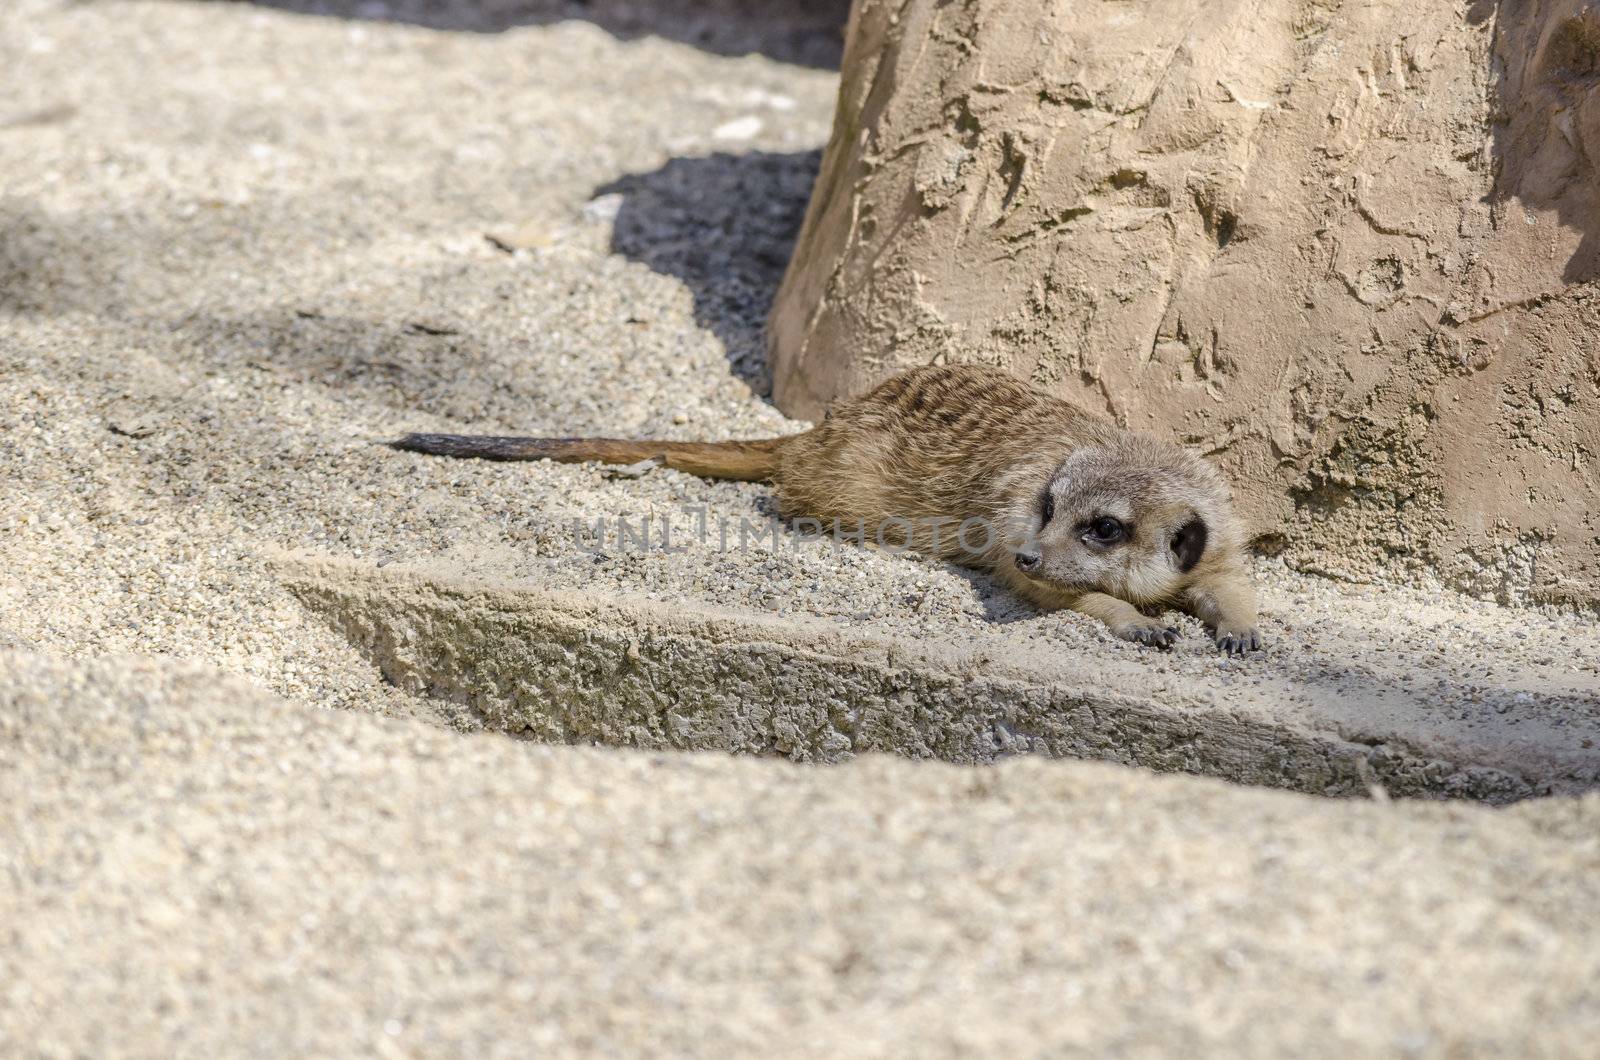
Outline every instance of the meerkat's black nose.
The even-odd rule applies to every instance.
[[[1037,570],[1041,562],[1041,555],[1036,552],[1022,550],[1015,553],[1015,562],[1018,569],[1024,572],[1031,572]]]

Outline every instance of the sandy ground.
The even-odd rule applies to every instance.
[[[371,444],[409,427],[471,422],[479,427],[737,435],[794,429],[750,392],[761,366],[760,325],[825,136],[835,75],[759,58],[728,59],[652,37],[625,44],[585,21],[486,37],[299,17],[236,4],[8,4],[0,40],[12,124],[0,133],[5,174],[0,259],[0,399],[15,412],[0,431],[0,511],[4,512],[0,621],[9,640],[67,654],[115,651],[201,657],[299,698],[398,710],[364,663],[298,610],[258,560],[263,544],[370,554],[428,552],[505,533],[498,523],[541,515],[527,495],[484,500],[470,466],[421,468]],[[626,491],[588,499],[596,474],[577,473],[564,488],[570,506],[627,502]],[[500,230],[536,249],[510,256],[484,237]]]
[[[0,696],[0,798],[23,814],[0,824],[0,942],[10,969],[0,980],[0,1050],[9,1055],[418,1055],[969,1056],[974,1055],[1589,1056],[1600,1023],[1600,799],[1526,802],[1513,807],[1332,801],[1092,764],[1021,759],[984,771],[877,756],[822,770],[748,758],[553,748],[284,704],[204,670],[113,662],[78,665],[10,654],[0,659],[18,681]]]
[[[740,437],[800,430],[766,404],[761,327],[826,138],[836,82],[814,12],[667,9],[529,4],[293,4],[16,0],[0,8],[0,499],[0,684],[9,692],[4,765],[27,841],[98,866],[90,893],[53,869],[58,852],[11,861],[18,917],[50,925],[0,938],[0,960],[33,967],[38,988],[4,995],[21,1041],[117,1052],[58,999],[96,938],[111,977],[152,955],[174,985],[127,1051],[154,1051],[163,1032],[203,1046],[428,1048],[372,1029],[435,1023],[438,1043],[596,1044],[644,1042],[640,1012],[660,1021],[665,1046],[746,1045],[803,1026],[795,1053],[916,1034],[927,1049],[1028,1038],[1103,1048],[1227,1040],[1256,1049],[1341,1042],[1424,1052],[1537,1040],[1554,1052],[1600,1018],[1575,955],[1595,941],[1592,844],[1564,823],[1592,818],[1593,800],[1533,802],[1514,811],[1327,804],[1057,762],[972,774],[876,762],[825,775],[776,764],[537,749],[313,712],[328,707],[463,725],[459,711],[385,684],[374,665],[287,592],[272,561],[286,550],[664,600],[816,615],[893,635],[1039,639],[1124,666],[1131,649],[1072,616],[1036,616],[972,576],[894,556],[811,543],[641,553],[583,547],[572,523],[705,509],[734,528],[770,522],[763,489],[656,472],[631,480],[588,468],[455,464],[387,451],[375,443],[408,430]],[[1262,561],[1270,655],[1247,668],[1215,658],[1192,626],[1179,652],[1150,659],[1182,690],[1227,698],[1267,684],[1295,710],[1294,688],[1400,688],[1438,724],[1486,717],[1548,735],[1600,712],[1600,627],[1582,615],[1496,608],[1424,585],[1371,589],[1307,578]],[[196,906],[164,906],[166,949],[103,934],[179,872],[110,856],[120,814],[182,814],[188,847],[237,879],[283,855],[261,885],[284,893],[246,908],[208,897],[204,936],[186,932]],[[703,908],[677,893],[662,935],[622,932],[644,922],[577,841],[496,827],[556,777],[600,804],[577,832],[673,881],[718,878]],[[94,662],[110,657],[165,657],[249,684],[172,696],[155,730],[133,732],[123,797],[102,792],[75,742],[123,734],[153,664]],[[1102,875],[1065,905],[1059,876],[1022,864],[1035,814],[1063,838],[1097,820]],[[1265,949],[1184,951],[1185,923],[1218,940],[1248,929],[1273,902],[1318,913]],[[1304,863],[1298,876],[1259,875],[1250,907],[1199,868],[1220,858],[1261,859],[1282,840]],[[1114,865],[1139,867],[1150,829],[1177,837],[1142,905],[1124,909]],[[680,812],[743,859],[724,881],[713,847],[656,845],[644,823]],[[1014,918],[1009,955],[984,966],[957,913],[976,904]],[[285,931],[296,958],[374,973],[326,994],[253,931]],[[824,959],[813,951],[845,907],[900,911]],[[1329,938],[1344,932],[1376,954],[1409,945],[1368,992]],[[1303,943],[1297,1024],[1269,988],[1296,937]],[[348,881],[397,918],[352,935],[367,904],[324,916]],[[282,746],[273,769],[248,767],[223,746],[232,726],[251,726],[252,747]],[[1025,793],[959,818],[950,793],[992,784]],[[554,896],[602,903],[611,934],[585,934],[583,907],[552,913]],[[1232,963],[1264,993],[1245,1003],[1206,971]],[[383,790],[417,803],[386,832],[362,829],[384,814]],[[1031,940],[1082,949],[1028,974]],[[291,901],[314,864],[319,906],[300,921]],[[873,827],[833,835],[829,805],[847,805]],[[1431,850],[1454,858],[1414,892],[1402,865],[1433,865]],[[929,861],[925,830],[949,828],[964,838]],[[1424,960],[1444,922],[1457,925],[1448,961]],[[687,940],[711,950],[721,989],[705,983]],[[96,1003],[123,1003],[138,980],[104,980]],[[1494,837],[1484,848],[1452,846],[1461,820]],[[1304,1016],[1319,975],[1345,991]],[[342,745],[359,784],[323,774]],[[950,895],[927,903],[906,888],[933,877]],[[275,1027],[273,1012],[299,999],[304,1021]],[[781,870],[791,901],[751,883]],[[662,808],[650,793],[669,774],[678,806]],[[1092,810],[1056,794],[1107,788]],[[214,785],[222,804],[185,802],[194,785]],[[442,811],[419,846],[420,804]],[[313,7],[402,20],[315,17]],[[1050,1022],[1063,996],[1084,1019]],[[1178,919],[1168,899],[1193,893],[1194,910]],[[1380,866],[1394,893],[1362,888]],[[645,967],[671,971],[655,994]]]

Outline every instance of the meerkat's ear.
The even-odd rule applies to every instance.
[[[1205,522],[1197,515],[1192,517],[1174,533],[1171,543],[1171,547],[1178,561],[1179,570],[1184,573],[1191,571],[1200,560],[1205,550],[1208,532]]]

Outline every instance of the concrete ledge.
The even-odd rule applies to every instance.
[[[1365,719],[1358,734],[1332,714],[1322,719],[1282,707],[1269,679],[1254,679],[1250,695],[1219,695],[1214,683],[1161,678],[1138,651],[1103,657],[1053,652],[1035,640],[1008,641],[998,654],[993,644],[876,636],[810,617],[781,618],[693,604],[677,608],[646,600],[489,585],[466,576],[370,567],[350,561],[297,557],[283,563],[284,577],[297,596],[371,656],[389,681],[411,691],[467,705],[489,726],[542,741],[656,749],[717,750],[832,763],[866,751],[980,764],[1022,753],[1104,760],[1330,795],[1363,794],[1376,783],[1392,794],[1506,801],[1600,785],[1596,711],[1574,715],[1557,740],[1531,740],[1477,727],[1452,735],[1398,711]]]

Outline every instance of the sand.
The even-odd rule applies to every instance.
[[[693,612],[714,606],[896,638],[1055,650],[1089,674],[1149,666],[1168,702],[1355,703],[1372,687],[1400,689],[1378,713],[1529,734],[1580,759],[1600,705],[1600,630],[1590,615],[1489,605],[1426,584],[1350,586],[1260,563],[1270,653],[1247,668],[1218,659],[1193,626],[1172,656],[1143,653],[1070,616],[1038,616],[968,574],[902,557],[818,544],[640,553],[585,548],[572,523],[705,506],[710,517],[770,525],[765,490],[659,472],[619,479],[594,468],[453,463],[394,453],[376,443],[413,429],[743,438],[803,429],[769,406],[761,329],[827,135],[836,83],[814,13],[645,11],[604,3],[585,21],[541,5],[430,5],[427,26],[229,3],[20,1],[0,10],[0,771],[8,879],[0,964],[28,969],[0,994],[0,1039],[36,1052],[601,1051],[951,1052],[1026,1043],[1135,1052],[1190,1045],[1254,1052],[1561,1050],[1596,1032],[1593,796],[1532,800],[1511,809],[1319,800],[1131,769],[1039,760],[968,769],[876,758],[827,770],[768,760],[535,746],[486,731],[483,715],[404,681],[289,585],[283,557],[650,602]]]
[[[33,824],[0,823],[0,940],[15,972],[0,981],[0,1047],[9,1055],[970,1055],[1588,1055],[1600,1017],[1600,958],[1594,912],[1600,900],[1600,800],[1545,800],[1496,811],[1473,804],[1340,802],[1100,765],[1025,758],[982,771],[878,756],[823,770],[739,757],[552,748],[290,705],[204,670],[151,662],[74,664],[7,654],[2,663],[27,691],[0,695],[0,796]]]

